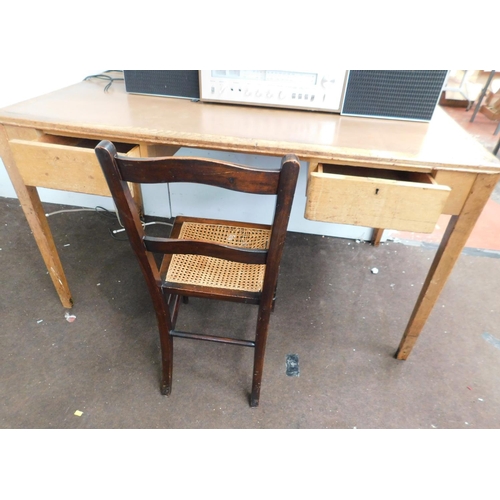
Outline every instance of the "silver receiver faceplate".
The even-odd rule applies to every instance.
[[[336,112],[340,113],[344,92],[347,74],[347,70],[317,71],[271,70],[200,70],[200,100],[205,101],[290,108]]]

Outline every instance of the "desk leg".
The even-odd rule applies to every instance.
[[[26,186],[16,166],[8,144],[8,139],[4,127],[0,125],[0,154],[18,197],[20,203],[46,266],[63,306],[68,308],[72,307],[73,303],[67,281],[54,242],[36,187]]]
[[[372,240],[371,242],[373,246],[379,246],[384,232],[384,228],[373,228]]]
[[[441,292],[473,229],[475,224],[499,179],[499,175],[478,174],[459,215],[451,218],[416,304],[396,354],[397,359],[403,360],[407,359]]]

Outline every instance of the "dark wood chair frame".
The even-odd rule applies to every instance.
[[[245,167],[231,163],[207,159],[176,157],[148,158],[131,158],[118,155],[114,145],[108,141],[101,141],[95,150],[112,195],[122,223],[138,260],[154,305],[160,336],[162,367],[161,393],[165,395],[170,395],[172,383],[173,349],[173,337],[179,337],[219,342],[254,348],[254,363],[250,407],[258,407],[270,315],[273,309],[280,263],[299,170],[299,160],[294,154],[283,157],[280,170],[263,170]],[[200,183],[253,194],[276,195],[276,207],[272,225],[268,226],[207,219],[188,219],[209,223],[218,223],[272,229],[268,249],[245,249],[211,242],[178,239],[180,227],[186,218],[177,218],[169,238],[150,237],[145,234],[138,209],[133,199],[128,183],[166,183],[181,182]],[[246,340],[176,331],[175,327],[181,296],[185,300],[190,296],[258,304],[258,310],[255,340]],[[166,282],[162,278],[173,254],[197,254],[249,264],[266,264],[262,290],[258,292],[239,291]],[[160,268],[156,263],[154,253],[165,254]]]

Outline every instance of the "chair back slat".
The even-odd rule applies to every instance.
[[[215,186],[237,191],[258,194],[276,194],[280,175],[279,170],[270,171],[245,167],[215,160],[195,158],[170,157],[150,159],[146,158],[136,158],[132,159],[121,157],[116,157],[117,163],[122,180],[135,183],[166,183],[181,182],[198,183]]]
[[[145,236],[143,240],[147,251],[166,254],[191,254],[217,258],[248,264],[265,264],[267,260],[268,249],[260,249],[238,248],[215,243],[198,241],[173,239]]]

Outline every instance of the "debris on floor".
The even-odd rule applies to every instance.
[[[286,375],[289,376],[299,376],[299,360],[298,355],[294,354],[290,354],[286,356]]]
[[[75,321],[76,320],[76,316],[74,315],[70,315],[67,311],[65,314],[65,319],[69,322],[71,323]]]

